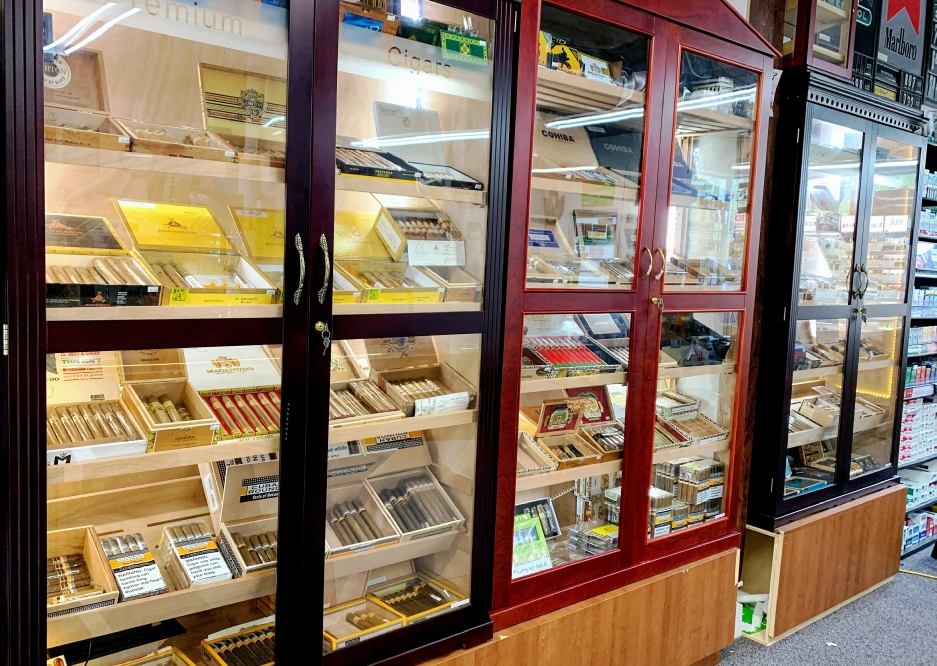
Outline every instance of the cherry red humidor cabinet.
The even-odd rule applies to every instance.
[[[506,284],[503,383],[493,599],[495,627],[509,625],[739,544],[740,462],[745,454],[744,434],[770,75],[774,50],[724,2],[664,3],[599,1],[585,5],[563,1],[521,4],[514,158]]]

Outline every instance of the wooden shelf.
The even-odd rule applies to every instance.
[[[46,162],[90,167],[184,175],[201,178],[218,178],[278,183],[285,183],[285,169],[274,167],[208,160],[202,160],[128,152],[71,146],[51,143],[45,143],[45,156]]]
[[[817,0],[816,5],[816,23],[823,26],[830,26],[844,23],[848,20],[849,16],[846,11],[822,0]]]
[[[788,433],[788,449],[794,448],[832,438],[838,437],[839,429],[839,425],[811,429],[794,433]],[[892,425],[893,421],[889,419],[884,421],[868,425],[861,421],[854,425],[853,432],[858,433],[869,431],[880,427]]]
[[[91,321],[97,322],[181,319],[239,319],[282,318],[283,305],[203,306],[114,307],[100,308],[96,307],[46,308],[46,320],[52,322]]]
[[[441,200],[473,204],[481,206],[487,203],[487,192],[483,191],[435,186],[424,185],[418,182],[376,177],[336,174],[336,190]]]
[[[645,96],[643,92],[609,83],[597,81],[558,70],[540,66],[538,68],[537,105],[569,114],[577,114],[604,111],[623,110],[633,107],[643,107],[645,103]]]
[[[516,478],[516,492],[546,487],[553,485],[571,482],[577,479],[584,478],[617,472],[622,469],[622,459],[588,465],[583,465],[553,472],[548,472],[520,477]]]
[[[654,464],[692,456],[696,456],[719,452],[728,450],[730,445],[730,439],[729,437],[718,440],[690,446],[664,449],[654,452],[653,457]]]
[[[627,372],[610,373],[548,379],[540,379],[522,380],[520,386],[520,393],[528,393],[584,387],[627,383]]]
[[[366,424],[355,424],[342,427],[330,427],[328,438],[329,444],[414,431],[448,427],[474,423],[477,419],[477,410],[462,410],[448,413],[412,417]]]
[[[707,375],[722,374],[728,374],[736,371],[736,364],[734,363],[726,363],[702,366],[680,367],[660,367],[658,371],[658,379],[675,379]]]
[[[636,207],[639,203],[640,188],[636,185],[623,183],[615,185],[592,181],[577,180],[557,177],[550,177],[533,174],[531,180],[531,190],[554,191],[587,196],[607,196],[633,202]]]
[[[454,302],[444,302],[440,303],[404,304],[367,303],[333,304],[333,315],[377,315],[390,314],[394,315],[407,314],[432,313],[478,312],[482,310],[482,303]]]
[[[834,375],[841,375],[843,372],[843,365],[833,365],[831,366],[822,366],[818,368],[794,371],[792,376],[795,381],[817,378]],[[858,372],[882,369],[895,366],[897,362],[895,359],[886,359],[877,361],[860,362],[858,365]]]
[[[448,550],[457,536],[465,532],[461,529],[455,529],[443,533],[355,553],[325,559],[325,579],[330,580],[358,573],[364,572],[391,564],[402,562]]]
[[[216,461],[279,452],[279,436],[256,439],[242,442],[222,443],[212,446],[205,446],[127,456],[122,456],[46,467],[47,483],[51,485],[146,472],[155,470],[181,467]]]
[[[197,587],[133,601],[122,602],[106,607],[47,620],[47,645],[51,647],[88,639],[165,620],[210,610],[276,593],[276,571],[266,571],[243,578]]]
[[[835,63],[844,63],[846,56],[845,54],[822,46],[817,44],[812,44],[814,55],[824,56]]]

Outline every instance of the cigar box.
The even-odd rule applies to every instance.
[[[121,151],[130,151],[130,137],[114,122],[109,118],[109,101],[105,78],[103,53],[89,49],[83,49],[69,55],[54,55],[51,61],[43,62],[44,76],[44,142],[80,147]]]
[[[174,647],[165,647],[148,656],[122,663],[118,666],[197,666],[191,661],[185,655]]]
[[[532,330],[528,329],[528,334],[524,339],[524,348],[529,349],[545,360],[553,369],[557,378],[594,375],[622,372],[623,368],[622,363],[594,340],[584,335],[553,335],[543,336],[531,335]],[[568,346],[571,350],[563,349]]]
[[[515,517],[524,515],[536,518],[540,521],[541,530],[545,539],[550,539],[558,537],[562,534],[562,529],[557,518],[555,509],[551,497],[545,497],[515,505]]]
[[[375,7],[355,2],[343,2],[339,4],[342,22],[355,26],[371,30],[376,30],[391,35],[396,35],[399,22],[396,15],[390,14]]]
[[[236,150],[221,138],[203,129],[165,125],[140,120],[122,119],[114,118],[114,122],[131,138],[131,151],[137,153],[193,159],[234,162],[236,157]]]
[[[837,426],[840,418],[840,406],[829,402],[821,397],[811,397],[801,401],[798,411],[812,421],[823,427]]]
[[[457,591],[453,584],[443,582],[437,578],[415,570],[413,559],[374,569],[369,572],[368,588],[368,598],[403,616],[405,626],[418,623],[442,613],[453,610],[469,603],[469,599]]]
[[[50,415],[59,408],[75,407],[81,413],[80,406],[89,406],[90,411],[95,412],[92,406],[118,408],[123,412],[132,431],[130,439],[118,437],[110,426],[110,420],[102,417],[105,422],[101,423],[93,416],[98,429],[86,423],[86,428],[97,437],[84,441],[64,441],[59,438],[60,432],[53,429],[57,441],[48,441],[46,455],[47,465],[57,465],[118,456],[143,454],[148,450],[145,428],[129,404],[131,391],[121,383],[118,352],[87,352],[82,354],[51,354],[47,356],[46,384],[47,396],[47,409]],[[67,437],[69,431],[60,424]],[[118,420],[123,431],[125,426]]]
[[[343,261],[335,263],[338,270],[344,273],[348,280],[355,285],[361,285],[362,301],[368,303],[407,304],[433,303],[442,302],[445,297],[445,287],[438,283],[422,268],[403,263],[396,263],[385,261]],[[396,286],[405,281],[415,286]],[[388,277],[382,283],[382,274]]]
[[[248,256],[270,281],[282,289],[284,262],[285,236],[285,211],[281,210],[232,206],[229,210],[240,235]]]
[[[531,215],[528,224],[528,241],[527,282],[550,284],[559,284],[564,282],[564,276],[560,273],[547,261],[547,257],[573,257],[573,251],[555,218]]]
[[[602,462],[604,451],[597,448],[580,434],[581,415],[569,398],[561,399],[544,401],[542,405],[522,408],[520,414],[521,420],[526,419],[528,428],[536,424],[534,432],[535,440],[551,457],[556,463],[559,470]]]
[[[522,431],[518,432],[517,477],[528,476],[548,472],[556,471],[557,467],[556,461],[538,445],[527,432]]]
[[[424,206],[410,207],[383,206],[378,214],[374,228],[385,247],[394,261],[403,261],[413,266],[465,266],[465,242],[461,233],[447,214],[426,201]]]
[[[655,427],[653,447],[655,451],[677,447],[688,446],[690,443],[686,437],[669,423],[657,415],[655,418]]]
[[[616,250],[618,226],[618,214],[616,210],[600,209],[574,209],[572,213],[576,237],[577,253],[580,257],[598,259],[610,259],[616,257]]]
[[[418,181],[421,177],[421,172],[405,161],[389,152],[339,146],[336,149],[336,165],[339,172],[344,175],[371,177],[411,181]]]
[[[401,535],[400,541],[404,542],[459,529],[466,521],[427,466],[414,469],[368,478],[364,484],[382,511],[384,519],[390,522]]]
[[[369,379],[358,379],[349,381],[330,382],[330,389],[335,395],[330,397],[330,413],[329,428],[338,428],[348,425],[406,418],[405,415],[377,384]],[[364,396],[371,396],[375,394],[388,401],[394,408],[382,408],[384,411],[375,411],[375,406]],[[348,416],[337,415],[332,419],[332,402],[335,402],[335,411],[344,414],[352,414]],[[358,414],[355,410],[362,410],[368,413]],[[354,406],[349,408],[349,403]]]
[[[412,161],[408,163],[421,172],[421,182],[426,185],[481,191],[485,188],[482,183],[451,167],[437,164],[427,164]]]
[[[603,452],[602,463],[622,458],[624,443],[624,428],[615,418],[607,385],[603,386],[587,387],[564,390],[567,397],[581,414],[580,435],[597,449]]]
[[[261,345],[249,346],[187,348],[183,350],[189,384],[201,396],[202,406],[210,411],[221,425],[218,436],[221,442],[279,437],[280,425],[279,401],[281,374]]]
[[[397,432],[356,440],[330,443],[328,447],[328,470],[327,475],[330,484],[337,483],[347,485],[361,482],[370,475],[379,475],[432,464],[432,460],[427,447],[428,436],[422,430]]]
[[[697,415],[700,404],[700,400],[694,397],[673,389],[668,389],[658,393],[656,401],[656,413],[664,419],[673,420],[677,420],[694,418]]]
[[[342,341],[332,341],[330,347],[330,383],[349,381],[367,377],[371,368],[362,366],[360,356],[366,357],[366,351],[363,347],[363,342],[359,346],[360,341],[340,340]]]
[[[333,284],[332,293],[332,300],[333,304],[339,304],[360,303],[364,298],[367,288],[359,282],[342,268],[337,262],[333,266],[332,280]]]
[[[125,397],[130,412],[146,433],[146,452],[174,450],[214,444],[219,436],[221,426],[188,379],[185,359],[180,349],[158,350],[127,350],[120,352],[121,371],[126,386]],[[181,406],[187,409],[191,417],[189,421],[161,422],[144,403],[145,399],[154,395],[158,398],[166,395],[177,409]]]
[[[884,408],[860,396],[856,396],[855,401],[855,405],[854,420],[862,422],[863,420],[879,422],[881,416],[887,412]]]
[[[159,304],[161,291],[158,280],[149,271],[141,257],[135,251],[127,249],[107,219],[103,217],[47,213],[45,219],[46,273],[46,307],[154,306]],[[101,271],[94,269],[98,275],[116,273],[111,284],[88,280],[78,284],[67,282],[70,278],[57,273],[82,268],[77,275],[104,262],[105,268]],[[114,267],[113,262],[129,265],[143,285],[131,282],[123,266]]]
[[[611,252],[606,252],[598,242],[586,244],[582,237],[586,230],[600,226],[602,219],[586,210],[579,210],[576,225],[577,245],[575,251],[570,245],[558,221],[554,218],[532,216],[528,228],[528,279],[546,282],[559,278],[563,284],[594,285],[600,286],[621,284],[630,285],[634,282],[633,262],[614,259],[615,240],[611,241]]]
[[[328,605],[323,612],[323,650],[329,652],[367,640],[398,629],[404,626],[404,617],[373,599],[364,597],[365,590],[360,590],[363,597],[335,605]],[[359,619],[360,627],[351,621],[357,613],[364,614],[377,621],[369,626]]]
[[[163,286],[162,305],[224,305],[275,304],[278,300],[278,290],[251,260],[238,254],[226,237],[209,209],[199,206],[115,199],[115,204],[132,237],[136,248],[153,273],[159,276],[158,266],[164,270],[167,265],[179,272],[178,281],[171,281],[167,275],[161,279]],[[182,271],[189,274],[183,280]]]
[[[389,262],[390,258],[379,236],[374,228],[376,220],[375,214],[362,212],[338,211],[335,214],[333,237],[335,261],[356,260]]]
[[[327,489],[326,514],[326,544],[329,549],[329,559],[353,553],[358,553],[397,543],[401,536],[393,522],[387,516],[370,491],[362,483],[331,488]],[[369,519],[362,518],[362,508]]]
[[[275,639],[275,622],[257,621],[214,633],[201,641],[202,662],[207,666],[238,666],[249,663],[259,666],[273,666],[273,643],[270,639]],[[250,647],[244,646],[245,642]]]
[[[163,527],[158,548],[163,558],[165,568],[175,589],[179,591],[199,587],[232,579],[232,574],[219,549],[215,538],[209,530],[209,526],[200,517],[167,524]]]
[[[559,371],[534,350],[525,346],[522,348],[521,371],[521,379],[553,379],[559,376]]]
[[[237,161],[241,163],[285,168],[287,110],[287,83],[285,79],[258,73],[226,68],[211,64],[199,63],[199,74],[204,128],[224,140],[237,151]]]
[[[379,338],[366,340],[365,345],[369,354],[370,377],[401,409],[409,417],[445,413],[474,408],[477,389],[450,366],[439,362],[431,337],[416,338]],[[417,383],[426,380],[432,381],[442,391],[441,395],[426,396],[413,392],[403,382],[415,383],[422,389],[429,385]]]
[[[279,464],[278,459],[242,464],[224,465],[224,484],[220,483],[217,465],[204,465],[215,472],[205,484],[213,526],[218,536],[218,547],[232,574],[236,578],[276,568],[277,564],[276,557],[269,548],[262,548],[262,553],[255,558],[249,557],[246,550],[259,550],[251,538],[278,532]]]
[[[689,418],[671,419],[673,420],[663,419],[664,424],[684,437],[688,445],[693,445],[725,439],[729,434],[727,429],[716,423],[701,413],[696,413],[696,415]]]
[[[86,565],[92,584],[103,588],[102,592],[86,597],[55,604],[47,605],[47,617],[52,618],[113,605],[117,603],[119,592],[115,581],[108,566],[96,532],[93,526],[87,526],[52,531],[47,533],[47,557],[51,558],[75,555],[81,555]]]
[[[437,267],[427,267],[423,270],[433,279],[446,288],[444,302],[457,302],[478,303],[482,301],[483,286],[474,277],[459,267],[451,266],[439,266]]]

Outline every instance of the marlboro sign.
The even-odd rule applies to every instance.
[[[917,76],[921,76],[924,53],[925,0],[883,0],[882,15],[878,38],[878,60]]]

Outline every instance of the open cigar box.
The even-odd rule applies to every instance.
[[[522,430],[518,432],[517,473],[518,477],[538,474],[557,470],[557,462],[541,447],[536,442],[528,433]]]
[[[401,534],[400,542],[408,541],[455,530],[464,525],[464,518],[428,467],[422,467],[368,478],[365,484],[383,513],[383,517]]]
[[[521,408],[521,428],[534,436],[537,443],[556,463],[559,470],[602,462],[604,452],[581,435],[580,428],[582,415],[569,398],[544,401],[542,405]]]
[[[465,266],[465,241],[460,231],[446,213],[425,200],[421,207],[382,206],[375,223],[375,229],[385,247],[394,261],[404,261],[413,266]]]
[[[371,492],[362,483],[329,488],[327,492],[326,523],[326,544],[329,549],[328,557],[332,558],[351,553],[363,552],[399,542],[400,535],[393,522],[387,516]]]
[[[622,458],[624,445],[624,430],[622,424],[616,420],[607,386],[602,385],[593,387],[585,387],[565,390],[567,397],[581,415],[580,428],[580,435],[595,447],[603,452],[602,461],[606,462]]]
[[[380,635],[404,627],[404,617],[372,597],[367,596],[368,572],[326,581],[323,614],[323,652],[330,652]]]
[[[374,382],[367,378],[368,372],[361,367],[358,359],[349,347],[349,341],[338,341],[331,343],[330,387],[330,427],[340,427],[345,425],[405,418],[404,414],[393,400]]]
[[[469,599],[457,591],[452,584],[444,583],[438,579],[416,570],[412,560],[408,560],[369,571],[368,590],[368,598],[374,600],[405,618],[404,625],[414,624],[469,603]]]
[[[248,208],[241,206],[230,206],[229,211],[237,227],[249,259],[259,268],[270,281],[282,289],[285,245],[285,210],[258,208]]]
[[[202,661],[207,666],[240,666],[248,663],[258,666],[273,666],[275,646],[275,622],[253,622],[213,634],[201,641]]]
[[[131,137],[131,152],[164,156],[206,160],[234,162],[236,153],[233,147],[216,135],[203,129],[164,125],[140,120],[114,119],[117,124]]]
[[[47,533],[47,617],[52,618],[116,604],[119,596],[118,589],[93,526],[72,528],[52,531]],[[55,587],[52,582],[60,579],[54,575],[67,570],[76,571],[75,576],[87,573],[88,583],[81,587],[86,591],[69,594]],[[80,568],[82,574],[77,573]]]

